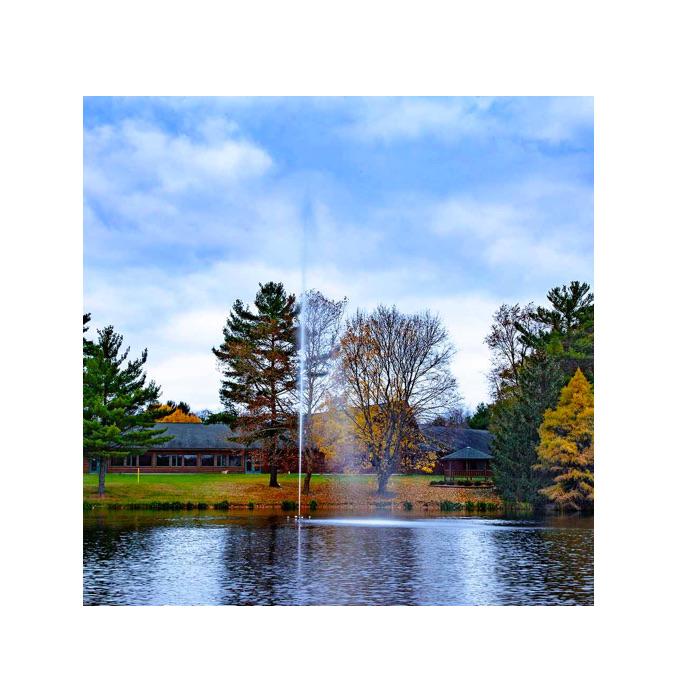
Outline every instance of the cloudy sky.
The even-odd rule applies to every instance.
[[[431,308],[443,317],[457,350],[453,368],[468,407],[489,398],[485,377],[490,362],[483,342],[492,313],[502,302],[542,302],[549,287],[576,279],[593,282],[593,102],[586,98],[440,99],[436,98],[130,99],[88,98],[84,104],[84,309],[92,313],[93,328],[113,323],[134,351],[149,348],[148,373],[163,387],[163,399],[185,400],[196,410],[218,408],[219,377],[211,347],[220,343],[224,321],[235,297],[251,303],[259,282],[282,280],[291,291],[301,289],[302,238],[306,237],[306,284],[333,298],[348,297],[350,309],[386,303],[407,311]]]

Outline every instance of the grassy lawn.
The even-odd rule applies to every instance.
[[[175,501],[212,504],[227,500],[232,508],[246,508],[251,502],[258,508],[278,508],[283,500],[298,501],[297,475],[279,475],[280,489],[268,487],[269,475],[227,474],[169,474],[141,475],[139,484],[134,474],[108,474],[106,481],[106,496],[100,500],[97,496],[97,475],[83,475],[83,498],[86,503],[117,504],[167,502]],[[302,496],[302,504],[306,505],[314,499],[319,508],[370,508],[379,505],[401,508],[404,501],[412,502],[414,509],[437,509],[441,500],[459,501],[476,500],[499,501],[491,492],[474,492],[461,488],[431,487],[429,482],[439,477],[432,475],[393,476],[389,482],[388,495],[380,498],[377,494],[377,482],[375,477],[362,475],[313,475],[310,496]]]

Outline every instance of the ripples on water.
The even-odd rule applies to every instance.
[[[174,515],[111,512],[85,515],[84,542],[84,603],[126,605],[303,605],[314,604],[339,605],[550,605],[593,604],[593,518],[562,518],[537,521],[475,518],[385,519],[341,518],[304,520],[301,526],[288,517],[224,517],[217,515]]]

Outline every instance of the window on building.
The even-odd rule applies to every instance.
[[[197,463],[196,456],[197,455],[185,455],[183,456],[184,460],[184,466],[189,467],[195,467]]]
[[[234,456],[229,456],[229,466],[232,466],[239,467],[242,465],[241,456],[239,455],[232,455]]]
[[[215,458],[217,467],[224,467],[228,466],[228,455],[224,454],[217,454]]]
[[[183,456],[181,455],[172,455],[170,456],[171,460],[171,466],[175,467],[179,467],[183,466]]]
[[[170,466],[170,455],[164,454],[156,454],[156,466]]]
[[[145,454],[143,455],[139,455],[138,460],[138,466],[151,466],[151,455],[149,454]]]
[[[202,454],[200,460],[200,465],[203,466],[214,466],[214,456],[210,454]]]

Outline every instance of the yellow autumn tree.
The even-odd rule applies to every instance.
[[[197,416],[191,413],[188,413],[179,408],[176,408],[170,413],[157,421],[157,422],[172,423],[202,423],[201,419]],[[167,409],[172,407],[165,405],[159,407]]]
[[[537,451],[539,462],[533,468],[550,474],[554,482],[540,492],[563,509],[570,510],[592,510],[594,498],[594,398],[592,386],[578,368],[573,377],[562,390],[557,407],[546,411],[539,430],[540,442]]]

